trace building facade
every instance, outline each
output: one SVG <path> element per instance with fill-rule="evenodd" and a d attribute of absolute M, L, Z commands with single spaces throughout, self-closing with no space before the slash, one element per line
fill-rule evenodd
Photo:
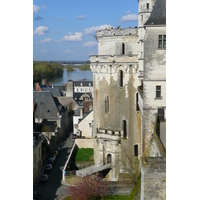
<path fill-rule="evenodd" d="M 138 0 L 138 27 L 132 28 L 121 29 L 121 27 L 115 28 L 109 28 L 105 30 L 100 30 L 96 32 L 96 37 L 98 44 L 98 55 L 90 56 L 90 67 L 93 73 L 93 86 L 94 90 L 93 103 L 93 115 L 94 121 L 93 126 L 94 136 L 96 140 L 94 147 L 94 152 L 95 164 L 108 163 L 112 163 L 112 168 L 106 178 L 112 181 L 120 180 L 120 175 L 124 173 L 128 173 L 134 163 L 139 160 L 141 169 L 141 199 L 160 199 L 165 198 L 166 192 L 165 178 L 166 154 L 166 93 L 166 0 Z"/>

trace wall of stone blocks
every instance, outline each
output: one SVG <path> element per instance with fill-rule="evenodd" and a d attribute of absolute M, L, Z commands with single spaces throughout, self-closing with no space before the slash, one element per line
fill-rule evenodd
<path fill-rule="evenodd" d="M 95 139 L 83 139 L 77 138 L 75 141 L 76 145 L 77 143 L 78 148 L 94 148 Z"/>
<path fill-rule="evenodd" d="M 163 159 L 162 161 L 157 161 L 143 162 L 141 170 L 141 200 L 162 200 L 166 199 L 166 163 Z M 155 157 L 154 161 L 156 159 Z"/>

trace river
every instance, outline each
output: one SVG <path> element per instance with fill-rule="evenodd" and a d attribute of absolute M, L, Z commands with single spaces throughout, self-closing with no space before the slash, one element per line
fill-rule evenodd
<path fill-rule="evenodd" d="M 63 69 L 63 74 L 62 78 L 56 78 L 52 80 L 53 85 L 58 86 L 66 84 L 67 81 L 71 79 L 71 80 L 76 81 L 83 79 L 86 79 L 92 81 L 93 79 L 93 75 L 92 71 L 88 70 L 79 70 L 79 68 L 74 68 L 75 71 L 67 72 L 66 68 Z"/>

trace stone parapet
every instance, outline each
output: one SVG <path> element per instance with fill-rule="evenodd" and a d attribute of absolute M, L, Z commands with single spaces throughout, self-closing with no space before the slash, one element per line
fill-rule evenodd
<path fill-rule="evenodd" d="M 124 36 L 133 35 L 137 36 L 138 32 L 138 29 L 136 28 L 127 28 L 123 29 L 119 28 L 110 28 L 108 27 L 107 29 L 99 30 L 96 32 L 96 36 L 97 38 L 100 37 L 115 36 Z"/>
<path fill-rule="evenodd" d="M 138 55 L 97 55 L 99 56 L 95 55 L 91 55 L 90 58 L 90 63 L 109 63 L 107 62 L 112 63 L 133 63 L 138 62 Z"/>
<path fill-rule="evenodd" d="M 117 141 L 121 140 L 121 136 L 119 131 L 115 131 L 100 129 L 97 133 L 97 139 L 100 139 L 113 141 Z"/>

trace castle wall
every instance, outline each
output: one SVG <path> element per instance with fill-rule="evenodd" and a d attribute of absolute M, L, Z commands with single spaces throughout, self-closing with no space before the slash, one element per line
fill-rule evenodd
<path fill-rule="evenodd" d="M 109 160 L 108 158 L 110 155 L 112 162 L 112 169 L 107 176 L 108 180 L 117 181 L 120 171 L 127 171 L 128 156 L 134 157 L 134 145 L 137 145 L 140 149 L 140 121 L 140 117 L 136 111 L 136 99 L 137 87 L 140 83 L 138 77 L 138 59 L 137 54 L 138 48 L 137 39 L 138 41 L 137 29 L 116 29 L 108 31 L 108 30 L 97 31 L 97 36 L 99 56 L 90 56 L 90 66 L 93 73 L 94 99 L 93 98 L 94 106 L 93 110 L 94 114 L 94 136 L 97 137 L 94 152 L 96 164 L 102 163 L 106 164 Z M 106 112 L 106 99 L 108 96 L 108 105 L 109 109 Z M 122 55 L 122 44 L 124 44 L 124 50 Z M 125 133 L 124 124 L 126 124 L 126 135 Z"/>
<path fill-rule="evenodd" d="M 144 200 L 162 200 L 166 199 L 166 160 L 165 158 L 161 158 L 156 157 L 152 158 L 148 158 L 144 160 L 142 160 L 141 173 L 141 199 Z"/>
<path fill-rule="evenodd" d="M 144 156 L 150 156 L 150 140 L 154 131 L 155 114 L 158 113 L 158 108 L 166 109 L 166 48 L 158 48 L 158 43 L 159 35 L 166 35 L 166 27 L 146 27 L 146 33 L 144 43 L 144 62 L 143 85 L 143 140 L 143 144 L 142 148 Z M 156 86 L 161 86 L 161 97 L 156 97 Z"/>

